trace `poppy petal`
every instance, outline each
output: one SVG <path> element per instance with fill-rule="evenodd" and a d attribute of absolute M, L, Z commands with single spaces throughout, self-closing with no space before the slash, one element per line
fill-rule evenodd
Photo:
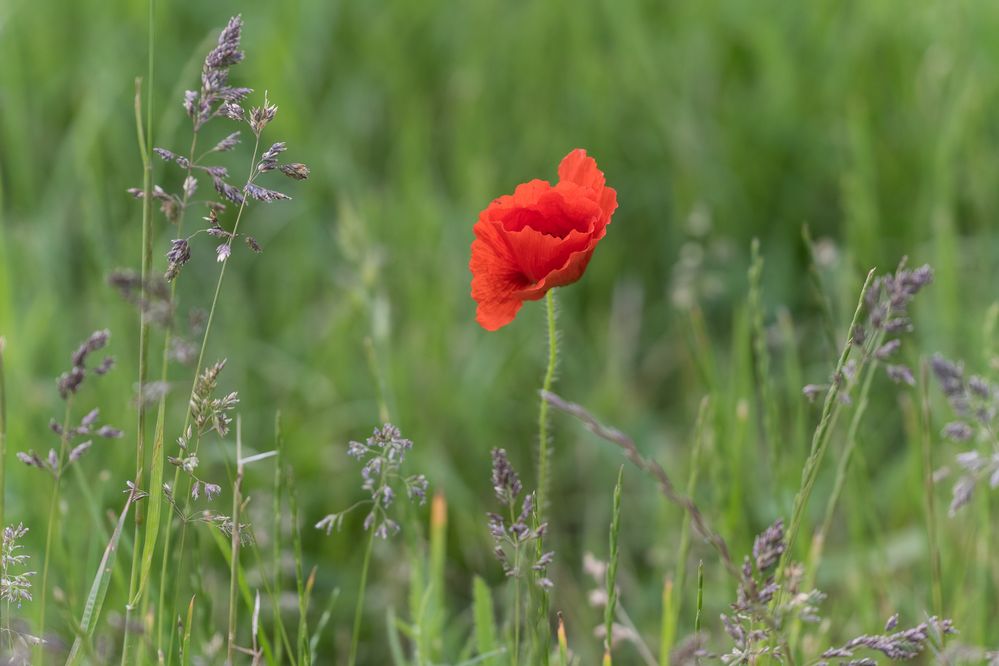
<path fill-rule="evenodd" d="M 484 328 L 489 331 L 494 331 L 510 323 L 515 317 L 520 308 L 522 307 L 523 301 L 519 299 L 512 299 L 514 300 L 481 302 L 477 305 L 476 316 L 476 321 Z"/>
<path fill-rule="evenodd" d="M 524 275 L 519 267 L 516 256 L 512 251 L 500 224 L 493 221 L 481 221 L 475 225 L 476 240 L 472 244 L 472 251 L 469 267 L 473 275 L 472 284 L 472 298 L 481 303 L 488 301 L 496 302 L 510 299 L 512 294 L 531 283 L 531 279 Z"/>
<path fill-rule="evenodd" d="M 553 271 L 561 270 L 572 254 L 583 251 L 592 246 L 593 240 L 589 233 L 574 231 L 564 238 L 556 237 L 529 227 L 505 236 L 510 252 L 523 275 L 532 283 L 542 279 Z"/>
<path fill-rule="evenodd" d="M 517 297 L 526 300 L 537 300 L 543 297 L 546 292 L 553 288 L 568 285 L 578 280 L 584 273 L 592 256 L 595 245 L 595 241 L 590 247 L 573 253 L 567 257 L 562 266 L 548 274 L 543 278 L 528 286 L 516 292 Z"/>
<path fill-rule="evenodd" d="M 595 160 L 587 155 L 586 151 L 582 149 L 575 149 L 566 156 L 559 165 L 558 174 L 561 182 L 572 182 L 584 187 L 588 187 L 598 192 L 604 188 L 606 181 L 603 172 L 599 170 Z"/>

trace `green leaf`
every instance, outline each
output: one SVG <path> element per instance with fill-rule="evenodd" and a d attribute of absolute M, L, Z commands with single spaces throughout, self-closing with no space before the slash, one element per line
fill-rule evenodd
<path fill-rule="evenodd" d="M 142 562 L 139 583 L 135 595 L 129 602 L 130 606 L 135 606 L 143 595 L 151 570 L 155 553 L 155 546 L 159 535 L 161 518 L 164 460 L 163 449 L 165 414 L 165 395 L 160 401 L 158 410 L 154 441 L 152 452 L 152 464 L 149 489 L 149 509 L 147 517 L 146 528 L 142 552 Z"/>

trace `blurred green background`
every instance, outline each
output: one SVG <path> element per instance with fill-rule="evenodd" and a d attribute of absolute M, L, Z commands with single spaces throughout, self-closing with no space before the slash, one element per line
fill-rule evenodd
<path fill-rule="evenodd" d="M 753 534 L 789 509 L 798 476 L 770 474 L 764 456 L 746 304 L 750 241 L 758 237 L 765 260 L 763 295 L 784 469 L 799 469 L 817 413 L 799 396 L 802 383 L 825 381 L 833 362 L 800 228 L 806 223 L 819 241 L 820 271 L 841 341 L 866 269 L 891 270 L 903 255 L 936 268 L 936 281 L 915 304 L 916 332 L 906 344 L 909 363 L 938 350 L 981 368 L 994 341 L 982 340 L 983 319 L 999 285 L 999 4 L 982 0 L 854 1 L 379 1 L 157 2 L 153 143 L 184 153 L 191 135 L 181 104 L 184 88 L 196 86 L 202 59 L 230 14 L 243 13 L 245 62 L 232 70 L 234 83 L 265 91 L 281 110 L 265 137 L 289 142 L 288 158 L 312 166 L 312 179 L 284 187 L 293 201 L 252 208 L 243 223 L 266 249 L 259 257 L 235 250 L 207 359 L 229 358 L 222 386 L 239 392 L 249 447 L 271 449 L 274 412 L 281 409 L 305 526 L 361 497 L 359 472 L 344 447 L 378 423 L 377 388 L 364 346 L 370 338 L 384 378 L 391 417 L 416 444 L 410 469 L 424 472 L 451 503 L 448 580 L 457 643 L 466 624 L 471 571 L 501 584 L 482 514 L 492 508 L 489 449 L 504 446 L 527 480 L 533 477 L 537 399 L 544 361 L 543 304 L 528 304 L 512 325 L 490 334 L 475 324 L 467 267 L 473 222 L 486 203 L 532 177 L 554 179 L 557 163 L 571 148 L 586 147 L 618 192 L 620 207 L 582 282 L 559 291 L 562 362 L 556 390 L 628 432 L 683 483 L 698 401 L 709 392 L 715 404 L 713 445 L 696 497 L 739 554 L 750 548 Z M 24 520 L 39 551 L 47 501 L 37 497 L 38 473 L 13 461 L 13 451 L 57 445 L 46 424 L 62 410 L 53 384 L 76 344 L 95 328 L 111 327 L 118 368 L 80 398 L 127 431 L 125 439 L 97 446 L 82 463 L 114 511 L 133 464 L 137 316 L 105 283 L 112 268 L 139 266 L 140 207 L 124 190 L 142 183 L 132 112 L 133 79 L 146 71 L 146 3 L 120 0 L 1 0 L 0 13 L 0 334 L 6 335 L 11 422 L 7 521 Z M 881 378 L 862 439 L 863 461 L 850 481 L 819 585 L 828 591 L 829 638 L 877 629 L 896 608 L 915 622 L 929 605 L 919 449 L 904 430 L 905 396 Z M 552 529 L 557 558 L 553 607 L 565 609 L 584 660 L 596 658 L 599 611 L 586 608 L 582 552 L 606 556 L 606 530 L 619 454 L 556 415 Z M 681 512 L 662 504 L 652 483 L 628 468 L 625 475 L 622 600 L 641 629 L 655 635 L 662 578 L 674 570 Z M 996 610 L 995 558 L 981 549 L 988 515 L 945 527 L 946 604 L 969 642 L 999 639 L 986 609 Z M 359 523 L 349 520 L 347 532 L 328 536 L 306 528 L 306 565 L 318 565 L 317 590 L 343 589 L 329 632 L 343 646 L 360 562 Z M 368 632 L 381 638 L 388 603 L 404 608 L 405 540 L 377 547 Z M 178 285 L 181 310 L 207 308 L 217 271 L 210 240 L 201 235 Z M 66 551 L 86 554 L 77 574 L 60 574 L 72 602 L 80 601 L 103 545 L 91 530 L 66 532 Z M 696 544 L 693 558 L 706 558 L 711 622 L 734 594 L 709 551 Z M 270 468 L 262 462 L 247 481 L 252 511 L 266 509 Z M 157 215 L 155 255 L 159 268 L 174 231 Z M 178 367 L 174 408 L 181 419 L 191 370 Z M 204 454 L 220 479 L 232 442 Z M 157 160 L 153 181 L 176 189 L 179 175 Z M 203 566 L 226 574 L 217 552 L 207 549 Z M 812 508 L 821 510 L 830 480 L 823 474 Z M 240 174 L 245 154 L 225 163 Z M 954 452 L 940 444 L 941 465 Z M 376 664 L 380 640 L 366 656 Z"/>

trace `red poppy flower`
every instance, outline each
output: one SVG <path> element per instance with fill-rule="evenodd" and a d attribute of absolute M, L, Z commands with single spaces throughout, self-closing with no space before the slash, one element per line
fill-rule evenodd
<path fill-rule="evenodd" d="M 583 149 L 576 149 L 564 158 L 558 168 L 559 182 L 554 186 L 540 179 L 519 185 L 512 195 L 501 196 L 482 211 L 473 229 L 476 237 L 471 246 L 472 297 L 477 301 L 477 321 L 488 330 L 495 330 L 511 322 L 525 300 L 540 300 L 550 289 L 572 283 L 581 277 L 617 206 L 616 191 L 605 184 L 605 176 Z"/>

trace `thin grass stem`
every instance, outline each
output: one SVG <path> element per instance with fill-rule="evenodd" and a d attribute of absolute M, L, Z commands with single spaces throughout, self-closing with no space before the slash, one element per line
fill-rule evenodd
<path fill-rule="evenodd" d="M 282 556 L 282 522 L 281 518 L 283 487 L 283 476 L 282 472 L 283 458 L 282 454 L 283 442 L 281 414 L 279 410 L 275 415 L 274 427 L 275 431 L 275 452 L 272 507 L 273 513 L 273 537 L 272 548 L 273 568 L 272 575 L 274 592 L 272 596 L 275 655 L 275 661 L 281 664 L 283 644 L 279 637 L 285 633 L 282 618 L 279 597 L 281 588 L 282 570 L 281 560 Z"/>
<path fill-rule="evenodd" d="M 60 444 L 60 450 L 57 467 L 53 470 L 54 480 L 50 501 L 48 515 L 39 606 L 38 636 L 44 640 L 46 621 L 46 606 L 48 587 L 48 575 L 52 553 L 52 541 L 58 516 L 58 504 L 60 492 L 63 468 L 70 430 L 70 418 L 72 402 L 72 395 L 66 397 L 63 423 L 61 431 Z M 36 662 L 40 662 L 41 654 L 41 646 L 38 646 L 36 653 Z"/>
<path fill-rule="evenodd" d="M 790 523 L 787 531 L 786 548 L 779 565 L 777 573 L 777 580 L 783 580 L 783 574 L 793 555 L 795 542 L 801 527 L 809 500 L 831 437 L 832 425 L 842 406 L 839 397 L 844 386 L 843 370 L 853 347 L 852 335 L 859 320 L 864 307 L 864 297 L 874 277 L 875 270 L 871 269 L 868 273 L 860 292 L 856 308 L 849 328 L 850 336 L 843 348 L 833 374 L 833 379 L 827 392 L 819 422 L 813 435 L 811 449 L 802 472 L 801 484 L 795 498 Z"/>
<path fill-rule="evenodd" d="M 704 576 L 703 571 L 703 560 L 698 562 L 697 579 L 696 613 L 695 615 L 694 632 L 698 634 L 701 630 L 701 624 L 703 605 Z"/>
<path fill-rule="evenodd" d="M 237 462 L 236 477 L 233 486 L 232 530 L 231 541 L 230 580 L 228 622 L 227 663 L 232 664 L 236 646 L 236 626 L 238 610 L 239 570 L 239 560 L 241 540 L 240 520 L 241 500 L 241 490 L 244 473 L 244 466 L 242 458 L 241 423 L 241 418 L 237 415 L 236 430 L 236 456 Z"/>
<path fill-rule="evenodd" d="M 166 520 L 164 540 L 164 554 L 161 564 L 161 572 L 157 603 L 155 611 L 156 621 L 156 645 L 158 652 L 162 654 L 163 642 L 163 623 L 165 617 L 173 615 L 176 609 L 176 604 L 170 607 L 168 614 L 165 604 L 167 586 L 162 583 L 167 580 L 168 568 L 170 564 L 169 551 L 169 542 L 172 531 L 172 516 Z M 165 332 L 163 347 L 161 373 L 160 381 L 166 384 L 169 374 L 169 355 L 172 336 L 172 327 L 168 327 Z M 184 219 L 190 200 L 189 191 L 185 187 L 177 223 L 177 236 L 183 236 Z M 192 137 L 188 161 L 187 178 L 192 176 L 194 160 L 198 138 L 198 132 L 195 128 Z M 170 296 L 170 302 L 176 305 L 176 278 L 171 281 Z M 165 409 L 166 393 L 160 397 L 159 415 L 165 415 Z M 156 427 L 157 431 L 162 431 L 165 424 L 157 422 Z M 173 487 L 176 488 L 176 481 Z"/>
<path fill-rule="evenodd" d="M 142 97 L 142 78 L 136 78 L 134 106 L 137 137 L 143 172 L 142 223 L 142 247 L 140 271 L 140 289 L 144 291 L 147 287 L 152 256 L 152 99 L 154 52 L 154 0 L 148 0 L 148 58 L 146 80 L 146 111 L 145 128 L 143 128 Z M 140 308 L 137 420 L 136 435 L 136 468 L 134 482 L 135 487 L 141 489 L 145 454 L 146 404 L 142 398 L 148 376 L 149 318 L 145 308 Z M 130 656 L 130 621 L 133 608 L 131 601 L 135 596 L 139 584 L 140 538 L 143 519 L 142 505 L 137 505 L 134 512 L 134 523 L 135 527 L 128 600 L 123 634 L 122 655 L 122 666 L 128 665 Z"/>
<path fill-rule="evenodd" d="M 756 383 L 758 390 L 756 395 L 758 410 L 762 415 L 762 433 L 765 440 L 765 448 L 775 481 L 780 478 L 779 464 L 781 459 L 777 456 L 778 428 L 777 402 L 774 397 L 770 379 L 770 369 L 771 361 L 764 321 L 762 297 L 762 280 L 764 261 L 760 251 L 759 239 L 754 239 L 751 246 L 752 262 L 749 271 L 749 314 L 752 331 L 753 354 L 755 363 Z M 773 488 L 778 487 L 779 483 L 772 483 Z"/>
<path fill-rule="evenodd" d="M 937 529 L 936 510 L 934 498 L 933 466 L 931 442 L 931 427 L 928 391 L 928 369 L 925 359 L 920 367 L 920 386 L 921 442 L 923 469 L 923 488 L 925 508 L 925 517 L 930 565 L 930 577 L 933 613 L 938 617 L 943 617 L 943 593 L 941 557 Z"/>
<path fill-rule="evenodd" d="M 613 495 L 612 517 L 609 536 L 609 555 L 606 576 L 606 603 L 604 611 L 604 621 L 605 637 L 604 641 L 605 655 L 605 663 L 610 664 L 613 641 L 613 623 L 617 602 L 617 572 L 619 560 L 619 540 L 623 469 L 623 465 L 619 468 L 619 472 Z"/>
<path fill-rule="evenodd" d="M 357 653 L 360 635 L 360 631 L 363 615 L 366 586 L 371 556 L 373 549 L 375 534 L 375 530 L 371 528 L 366 547 L 360 577 L 358 597 L 355 609 L 354 620 L 350 650 L 348 662 L 348 666 L 354 666 L 356 662 Z"/>
<path fill-rule="evenodd" d="M 7 446 L 7 416 L 6 389 L 4 365 L 4 357 L 6 342 L 4 337 L 0 335 L 0 531 L 5 527 L 5 493 Z"/>

